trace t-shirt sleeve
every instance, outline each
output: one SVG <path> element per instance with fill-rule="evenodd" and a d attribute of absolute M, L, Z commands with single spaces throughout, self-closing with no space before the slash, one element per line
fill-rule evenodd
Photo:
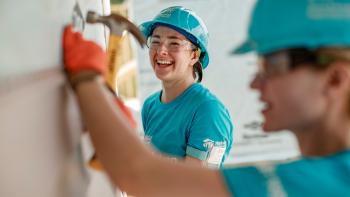
<path fill-rule="evenodd" d="M 198 108 L 193 118 L 189 134 L 186 151 L 186 155 L 192 156 L 201 160 L 207 160 L 207 162 L 216 165 L 221 165 L 222 161 L 225 159 L 228 154 L 232 144 L 232 133 L 233 127 L 231 121 L 230 116 L 226 108 L 222 104 L 215 100 L 202 103 Z"/>
<path fill-rule="evenodd" d="M 253 197 L 258 196 L 262 197 L 267 196 L 267 185 L 265 176 L 255 167 L 243 167 L 239 168 L 225 168 L 220 171 L 222 175 L 225 183 L 228 190 L 232 195 L 230 196 L 241 197 Z"/>

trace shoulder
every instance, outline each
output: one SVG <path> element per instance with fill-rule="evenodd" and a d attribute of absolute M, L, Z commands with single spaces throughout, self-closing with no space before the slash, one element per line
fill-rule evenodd
<path fill-rule="evenodd" d="M 201 132 L 206 131 L 207 131 L 214 134 L 215 132 L 212 131 L 217 131 L 220 135 L 225 134 L 225 136 L 230 136 L 232 135 L 233 125 L 229 111 L 226 108 L 221 102 L 215 99 L 208 99 L 206 100 L 205 100 L 199 105 L 197 107 L 194 114 L 193 121 L 192 120 L 193 125 L 197 125 L 196 127 L 192 127 L 192 129 L 196 128 L 200 128 Z"/>
<path fill-rule="evenodd" d="M 217 116 L 220 114 L 226 116 L 230 116 L 229 113 L 229 112 L 225 105 L 218 99 L 213 95 L 212 94 L 207 96 L 206 96 L 198 101 L 198 106 L 196 111 L 198 112 L 202 112 L 208 116 Z M 197 100 L 196 101 L 197 103 Z"/>
<path fill-rule="evenodd" d="M 221 108 L 225 108 L 225 107 L 222 102 L 218 99 L 216 95 L 215 95 L 208 89 L 207 88 L 200 84 L 198 84 L 195 89 L 194 92 L 194 94 L 192 94 L 196 102 L 201 107 L 208 105 L 207 107 L 210 108 L 215 108 L 219 107 Z"/>
<path fill-rule="evenodd" d="M 161 93 L 161 91 L 158 91 L 153 93 L 145 99 L 145 103 L 148 103 L 154 101 L 159 98 L 159 97 Z"/>
<path fill-rule="evenodd" d="M 262 196 L 260 195 L 266 196 L 267 192 L 266 183 L 267 179 L 264 174 L 259 171 L 259 169 L 253 166 L 227 167 L 220 169 L 223 178 L 226 185 L 232 196 Z"/>
<path fill-rule="evenodd" d="M 149 108 L 150 108 L 156 104 L 157 102 L 157 98 L 158 100 L 160 96 L 160 92 L 162 91 L 157 91 L 146 98 L 142 106 L 142 113 L 144 113 L 144 112 L 149 110 Z"/>
<path fill-rule="evenodd" d="M 144 102 L 144 105 L 153 103 L 157 101 L 157 99 L 159 99 L 161 92 L 162 91 L 158 91 L 156 92 L 155 92 L 146 98 Z"/>
<path fill-rule="evenodd" d="M 237 196 L 260 196 L 263 194 L 267 194 L 268 190 L 266 187 L 271 177 L 273 178 L 277 176 L 275 168 L 280 165 L 280 162 L 272 161 L 264 161 L 262 162 L 244 163 L 232 165 L 228 165 L 224 168 L 220 170 L 227 185 L 229 190 L 233 194 Z M 279 180 L 275 186 L 276 191 L 280 191 L 279 189 L 280 185 Z M 274 196 L 279 196 L 278 194 Z"/>
<path fill-rule="evenodd" d="M 215 114 L 219 112 L 222 113 L 222 112 L 227 113 L 228 113 L 228 111 L 224 105 L 218 100 L 216 99 L 205 99 L 207 100 L 203 100 L 198 107 L 198 109 L 196 110 L 202 111 L 206 111 L 208 113 L 213 113 Z"/>
<path fill-rule="evenodd" d="M 201 85 L 200 85 L 197 91 L 193 96 L 193 101 L 195 101 L 195 112 L 194 117 L 195 119 L 204 120 L 208 120 L 211 122 L 223 121 L 227 121 L 231 122 L 231 117 L 229 112 L 225 105 L 212 93 L 206 88 Z"/>

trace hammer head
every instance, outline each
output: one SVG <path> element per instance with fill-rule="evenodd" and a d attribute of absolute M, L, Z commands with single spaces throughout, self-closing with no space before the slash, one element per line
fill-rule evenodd
<path fill-rule="evenodd" d="M 126 18 L 118 14 L 114 13 L 110 15 L 104 16 L 102 16 L 93 11 L 89 11 L 87 14 L 86 21 L 89 23 L 100 23 L 104 24 L 109 27 L 110 31 L 111 34 L 121 36 L 124 31 L 127 31 L 131 33 L 136 39 L 141 46 L 142 48 L 146 43 L 146 41 L 144 36 L 137 26 L 130 21 Z"/>

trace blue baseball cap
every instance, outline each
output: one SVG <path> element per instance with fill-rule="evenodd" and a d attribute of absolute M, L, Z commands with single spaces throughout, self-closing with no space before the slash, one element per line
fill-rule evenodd
<path fill-rule="evenodd" d="M 233 54 L 241 54 L 254 51 L 260 54 L 265 54 L 284 49 L 296 47 L 302 47 L 312 49 L 328 46 L 339 47 L 350 47 L 350 0 L 290 0 L 286 1 L 280 0 L 258 0 L 252 13 L 248 33 L 248 38 L 239 46 L 232 51 Z"/>

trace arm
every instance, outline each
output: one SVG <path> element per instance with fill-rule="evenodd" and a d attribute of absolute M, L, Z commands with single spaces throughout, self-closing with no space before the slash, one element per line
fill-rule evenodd
<path fill-rule="evenodd" d="M 212 167 L 216 166 L 219 167 L 222 163 L 229 152 L 231 147 L 233 137 L 232 132 L 233 128 L 230 117 L 225 107 L 217 100 L 207 100 L 199 106 L 193 119 L 188 140 L 188 146 L 186 152 L 189 156 L 199 157 L 197 158 L 204 160 L 207 165 Z"/>
<path fill-rule="evenodd" d="M 153 153 L 149 147 L 142 143 L 128 122 L 122 111 L 115 104 L 101 77 L 90 77 L 94 75 L 89 75 L 82 77 L 86 71 L 95 73 L 96 75 L 104 73 L 106 69 L 104 62 L 105 57 L 102 50 L 96 48 L 96 44 L 83 40 L 78 33 L 74 33 L 67 27 L 64 34 L 64 57 L 65 67 L 68 73 L 69 78 L 74 87 L 82 115 L 90 134 L 97 153 L 106 171 L 111 178 L 113 182 L 123 190 L 133 195 L 144 196 L 229 196 L 219 172 L 177 162 L 173 163 Z M 90 48 L 94 48 L 92 54 Z"/>
<path fill-rule="evenodd" d="M 79 84 L 76 91 L 82 115 L 89 129 L 92 140 L 102 163 L 115 184 L 127 192 L 133 195 L 148 196 L 228 196 L 222 178 L 218 171 L 214 171 L 203 168 L 198 168 L 198 166 L 186 165 L 178 162 L 174 163 L 168 161 L 156 155 L 152 154 L 152 151 L 141 142 L 119 109 L 114 106 L 112 99 L 108 96 L 108 92 L 101 81 L 94 80 Z"/>
<path fill-rule="evenodd" d="M 205 166 L 206 164 L 206 162 L 196 158 L 190 156 L 186 156 L 184 160 L 186 163 L 191 164 Z"/>

